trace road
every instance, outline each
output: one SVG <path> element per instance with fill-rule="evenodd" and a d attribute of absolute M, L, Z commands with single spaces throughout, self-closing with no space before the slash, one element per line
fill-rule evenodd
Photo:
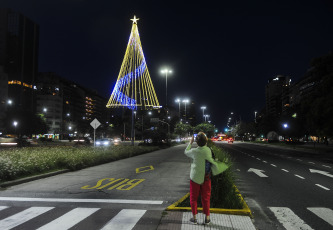
<path fill-rule="evenodd" d="M 183 154 L 186 145 L 178 146 L 94 167 L 87 168 L 79 171 L 71 172 L 7 188 L 0 191 L 0 230 L 11 229 L 67 229 L 71 228 L 83 230 L 100 229 L 156 229 L 158 225 L 164 209 L 186 194 L 189 190 L 189 174 L 190 168 L 188 158 Z"/>
<path fill-rule="evenodd" d="M 231 144 L 215 142 L 216 144 L 229 152 L 234 159 L 237 179 L 236 184 L 248 204 L 254 215 L 254 223 L 257 229 L 301 229 L 306 230 L 315 229 L 324 230 L 333 229 L 333 165 L 332 159 L 324 155 L 306 153 L 289 149 L 237 142 Z"/>

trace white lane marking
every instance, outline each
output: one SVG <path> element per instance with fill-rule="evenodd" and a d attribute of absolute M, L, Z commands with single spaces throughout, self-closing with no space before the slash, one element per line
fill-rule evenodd
<path fill-rule="evenodd" d="M 308 225 L 294 213 L 291 209 L 284 207 L 269 207 L 269 208 L 274 214 L 282 225 L 288 230 L 314 230 Z"/>
<path fill-rule="evenodd" d="M 333 210 L 332 210 L 328 208 L 306 208 L 310 211 L 328 223 L 332 226 L 333 226 Z"/>
<path fill-rule="evenodd" d="M 316 164 L 313 162 L 308 162 L 308 163 L 312 164 Z"/>
<path fill-rule="evenodd" d="M 0 211 L 5 209 L 9 207 L 7 206 L 0 206 Z"/>
<path fill-rule="evenodd" d="M 330 189 L 323 186 L 319 184 L 314 184 L 317 186 L 321 188 L 329 191 Z"/>
<path fill-rule="evenodd" d="M 262 161 L 265 163 L 267 163 L 267 161 Z"/>
<path fill-rule="evenodd" d="M 1 230 L 8 230 L 13 228 L 42 214 L 54 208 L 55 207 L 32 207 L 30 208 L 25 210 L 14 215 L 8 217 L 0 221 Z"/>
<path fill-rule="evenodd" d="M 301 159 L 297 159 L 299 161 L 303 161 Z"/>
<path fill-rule="evenodd" d="M 132 204 L 161 204 L 164 202 L 163 201 L 143 200 L 134 200 L 114 199 L 73 199 L 53 198 L 37 198 L 17 197 L 0 197 L 0 201 L 30 201 L 49 202 L 68 202 L 72 203 L 76 202 L 81 203 L 113 203 Z"/>
<path fill-rule="evenodd" d="M 261 172 L 266 172 L 264 170 L 254 169 L 255 168 L 251 168 L 247 171 L 249 172 L 253 172 L 260 177 L 269 177 Z"/>
<path fill-rule="evenodd" d="M 295 174 L 295 176 L 301 178 L 301 179 L 305 179 L 305 178 L 299 175 Z"/>
<path fill-rule="evenodd" d="M 123 209 L 102 228 L 101 230 L 110 230 L 114 229 L 121 230 L 128 230 L 132 229 L 135 225 L 145 213 L 147 211 L 145 210 L 127 209 Z"/>
<path fill-rule="evenodd" d="M 285 169 L 281 169 L 282 171 L 289 172 L 289 171 Z"/>
<path fill-rule="evenodd" d="M 324 167 L 330 168 L 332 167 L 325 165 L 321 165 Z"/>
<path fill-rule="evenodd" d="M 309 169 L 311 173 L 316 173 L 320 174 L 333 178 L 333 174 L 332 176 L 329 172 L 319 170 L 311 169 Z"/>
<path fill-rule="evenodd" d="M 271 165 L 271 166 L 276 167 L 278 167 L 276 165 L 272 164 Z"/>
<path fill-rule="evenodd" d="M 260 158 L 256 158 L 258 160 L 262 160 Z"/>
<path fill-rule="evenodd" d="M 56 230 L 61 229 L 63 230 L 68 229 L 72 227 L 81 221 L 100 209 L 101 208 L 76 208 L 52 221 L 45 225 L 37 229 L 40 230 Z"/>

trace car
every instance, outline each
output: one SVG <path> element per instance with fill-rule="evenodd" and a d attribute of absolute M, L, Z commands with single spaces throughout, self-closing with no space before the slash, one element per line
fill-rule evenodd
<path fill-rule="evenodd" d="M 114 138 L 113 140 L 115 143 L 120 142 L 121 142 L 121 138 Z"/>
<path fill-rule="evenodd" d="M 233 138 L 230 138 L 228 139 L 227 140 L 228 143 L 233 143 Z"/>
<path fill-rule="evenodd" d="M 6 146 L 13 145 L 17 145 L 18 143 L 18 139 L 14 137 L 12 137 L 5 135 L 1 135 L 0 138 L 0 145 L 8 145 Z"/>
<path fill-rule="evenodd" d="M 95 143 L 96 146 L 110 146 L 111 144 L 111 142 L 109 138 L 104 138 L 100 139 L 97 139 Z"/>

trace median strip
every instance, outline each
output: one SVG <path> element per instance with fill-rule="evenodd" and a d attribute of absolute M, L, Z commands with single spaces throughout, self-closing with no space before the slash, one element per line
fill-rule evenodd
<path fill-rule="evenodd" d="M 213 213 L 226 214 L 239 215 L 248 216 L 252 218 L 253 218 L 252 212 L 251 211 L 241 195 L 235 185 L 236 192 L 237 191 L 242 202 L 243 208 L 241 209 L 232 209 L 214 208 L 210 208 L 210 212 Z M 177 201 L 165 209 L 168 211 L 191 211 L 191 207 L 176 207 L 180 204 L 191 195 L 188 192 L 187 194 Z M 198 211 L 202 211 L 203 209 L 200 207 L 198 207 Z"/>

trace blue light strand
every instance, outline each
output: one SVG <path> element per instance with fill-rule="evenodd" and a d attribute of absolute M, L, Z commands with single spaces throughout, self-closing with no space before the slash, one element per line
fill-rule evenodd
<path fill-rule="evenodd" d="M 138 77 L 138 76 L 142 76 L 140 74 L 141 72 L 142 74 L 146 67 L 146 64 L 145 59 L 143 59 L 141 65 L 134 71 L 129 73 L 122 78 L 117 81 L 114 89 L 113 94 L 117 101 L 122 105 L 123 105 L 132 110 L 135 109 L 136 111 L 137 107 L 136 104 L 136 100 L 131 98 L 120 91 L 121 87 L 121 86 L 130 84 L 132 79 L 134 79 Z"/>

